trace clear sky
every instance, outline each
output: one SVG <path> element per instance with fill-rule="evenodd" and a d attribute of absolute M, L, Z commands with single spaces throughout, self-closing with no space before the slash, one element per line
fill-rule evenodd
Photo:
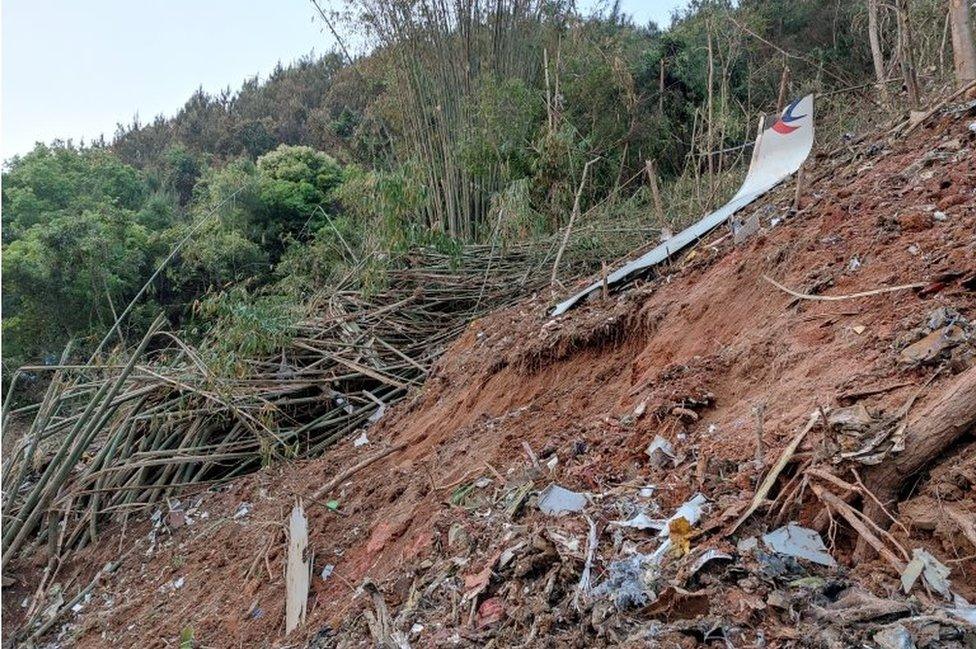
<path fill-rule="evenodd" d="M 268 74 L 279 61 L 286 63 L 313 51 L 322 53 L 331 49 L 335 40 L 313 16 L 316 10 L 305 0 L 2 0 L 2 127 L 0 135 L 0 159 L 30 150 L 35 142 L 58 138 L 88 141 L 102 134 L 110 139 L 118 122 L 129 123 L 137 113 L 144 123 L 159 114 L 173 115 L 198 86 L 212 92 L 229 87 L 235 91 L 247 77 Z M 652 20 L 667 26 L 672 11 L 686 0 L 622 0 L 622 6 L 640 25 Z M 599 0 L 582 0 L 581 4 L 591 8 Z"/>

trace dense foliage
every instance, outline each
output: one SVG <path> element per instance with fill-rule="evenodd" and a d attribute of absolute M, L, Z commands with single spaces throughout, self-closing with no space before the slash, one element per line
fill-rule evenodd
<path fill-rule="evenodd" d="M 456 14 L 431 0 L 348 0 L 331 24 L 357 28 L 375 45 L 369 55 L 350 62 L 339 52 L 278 67 L 266 80 L 250 79 L 236 93 L 195 93 L 176 116 L 120 127 L 112 140 L 80 147 L 59 141 L 8 161 L 3 176 L 3 331 L 5 375 L 18 364 L 56 357 L 69 339 L 80 338 L 82 350 L 104 333 L 175 245 L 180 251 L 125 322 L 122 332 L 140 331 L 160 309 L 199 338 L 208 335 L 248 353 L 262 352 L 286 335 L 289 311 L 348 269 L 380 279 L 385 252 L 424 242 L 450 249 L 462 242 L 518 239 L 555 233 L 566 224 L 586 161 L 595 160 L 580 198 L 589 220 L 638 211 L 652 221 L 644 169 L 651 159 L 664 185 L 669 218 L 679 220 L 714 205 L 738 173 L 743 151 L 723 153 L 748 140 L 757 113 L 776 109 L 784 67 L 791 69 L 785 94 L 848 92 L 819 105 L 831 113 L 836 134 L 883 113 L 856 109 L 874 101 L 864 2 L 808 0 L 695 0 L 666 28 L 636 25 L 615 7 L 584 17 L 567 1 L 493 2 L 478 11 Z M 912 0 L 918 68 L 935 85 L 952 70 L 940 40 L 944 11 L 941 0 Z M 894 64 L 894 16 L 882 8 L 882 47 Z"/>

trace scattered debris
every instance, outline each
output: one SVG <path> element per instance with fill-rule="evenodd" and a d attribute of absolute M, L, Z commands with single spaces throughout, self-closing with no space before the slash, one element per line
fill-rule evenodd
<path fill-rule="evenodd" d="M 833 429 L 848 432 L 862 432 L 868 429 L 874 419 L 867 410 L 863 404 L 857 404 L 853 406 L 838 408 L 830 411 L 827 418 L 828 425 Z"/>
<path fill-rule="evenodd" d="M 684 519 L 689 525 L 696 525 L 701 518 L 705 504 L 709 501 L 702 493 L 696 493 L 693 497 L 681 505 L 667 521 L 668 525 L 680 519 Z"/>
<path fill-rule="evenodd" d="M 689 578 L 693 576 L 699 571 L 708 563 L 714 561 L 733 561 L 733 556 L 715 549 L 708 549 L 697 558 L 688 573 Z"/>
<path fill-rule="evenodd" d="M 883 492 L 873 478 L 916 451 L 915 432 L 952 377 L 972 368 L 972 330 L 959 315 L 973 312 L 976 296 L 939 271 L 964 267 L 970 248 L 957 246 L 964 213 L 953 203 L 945 223 L 906 235 L 885 226 L 879 214 L 927 213 L 941 202 L 938 177 L 924 185 L 913 177 L 890 195 L 856 195 L 846 202 L 814 180 L 809 189 L 820 206 L 752 244 L 762 254 L 704 243 L 697 258 L 677 258 L 666 274 L 563 318 L 538 326 L 550 294 L 481 320 L 450 352 L 427 387 L 377 426 L 364 427 L 378 405 L 361 392 L 343 385 L 345 404 L 357 408 L 354 422 L 337 406 L 348 435 L 310 469 L 266 471 L 207 495 L 213 525 L 190 525 L 198 515 L 162 497 L 153 504 L 160 514 L 146 524 L 156 541 L 151 555 L 88 600 L 56 595 L 37 603 L 21 594 L 30 572 L 8 593 L 28 611 L 47 609 L 84 631 L 86 642 L 127 646 L 146 629 L 175 641 L 182 625 L 193 619 L 200 646 L 231 642 L 249 647 L 283 631 L 280 576 L 253 579 L 283 563 L 278 509 L 296 493 L 316 492 L 317 516 L 309 516 L 310 546 L 329 548 L 328 564 L 305 549 L 303 557 L 314 574 L 314 598 L 306 588 L 307 618 L 283 643 L 321 649 L 343 643 L 376 646 L 571 646 L 789 646 L 962 648 L 976 609 L 960 597 L 939 597 L 940 575 L 950 596 L 948 572 L 925 559 L 905 570 L 912 546 L 968 557 L 973 523 L 971 440 L 967 437 L 913 474 L 912 489 Z M 914 280 L 945 283 L 937 298 L 897 293 L 846 304 L 797 304 L 784 310 L 782 295 L 741 304 L 759 272 L 778 273 L 811 295 Z M 897 363 L 903 350 L 936 330 L 955 326 L 971 336 L 927 363 L 941 368 L 925 372 Z M 225 582 L 244 593 L 224 593 L 247 622 L 204 619 L 200 603 Z M 525 384 L 534 397 L 514 421 L 488 401 Z M 240 586 L 233 578 L 244 570 L 209 560 L 214 546 L 253 558 L 254 568 Z M 973 583 L 966 564 L 951 563 L 954 588 L 969 596 Z M 398 330 L 355 319 L 359 341 Z M 882 557 L 867 563 L 852 555 L 854 544 L 865 538 Z M 722 397 L 706 419 L 696 397 L 711 389 Z M 166 622 L 146 622 L 145 612 L 157 600 L 168 606 Z M 354 441 L 365 429 L 378 454 L 367 460 Z M 910 264 L 903 248 L 915 241 L 926 254 L 924 265 Z M 869 167 L 845 179 L 845 184 L 878 183 Z M 136 580 L 157 574 L 151 599 L 134 587 Z M 913 399 L 927 409 L 912 413 L 912 435 L 901 435 Z M 411 445 L 400 457 L 377 463 L 398 442 Z M 134 629 L 126 632 L 115 610 L 132 610 Z M 877 520 L 869 511 L 875 498 L 891 511 Z M 180 589 L 157 590 L 179 574 L 187 576 Z M 93 546 L 99 552 L 116 541 L 105 532 Z M 914 584 L 906 596 L 897 579 L 904 572 Z M 887 160 L 892 174 L 905 168 L 905 158 Z M 133 598 L 114 610 L 102 597 Z M 846 219 L 856 205 L 872 218 Z M 768 404 L 758 426 L 751 407 Z M 395 319 L 404 336 L 414 336 L 408 322 Z M 379 372 L 366 355 L 352 361 Z M 856 164 L 880 164 L 886 153 Z M 761 327 L 781 316 L 771 334 Z M 470 281 L 480 290 L 482 273 Z"/>
<path fill-rule="evenodd" d="M 813 562 L 824 566 L 833 567 L 837 565 L 836 561 L 828 552 L 820 536 L 816 531 L 802 527 L 792 522 L 767 534 L 762 537 L 763 541 L 773 552 Z"/>
<path fill-rule="evenodd" d="M 948 578 L 951 570 L 922 548 L 915 548 L 912 554 L 912 559 L 907 565 L 901 576 L 901 582 L 904 593 L 909 593 L 920 575 L 928 586 L 944 597 L 951 598 L 950 585 Z"/>
<path fill-rule="evenodd" d="M 660 468 L 669 465 L 678 465 L 678 460 L 674 448 L 669 442 L 658 434 L 648 446 L 645 452 L 649 456 L 651 463 L 655 466 Z"/>
<path fill-rule="evenodd" d="M 754 212 L 743 219 L 733 218 L 733 240 L 736 245 L 741 244 L 758 232 L 760 226 L 758 212 Z"/>
<path fill-rule="evenodd" d="M 582 511 L 588 503 L 585 494 L 571 491 L 553 483 L 540 493 L 538 499 L 538 507 L 542 512 L 551 516 L 558 516 L 567 513 L 574 513 Z"/>
<path fill-rule="evenodd" d="M 902 625 L 897 623 L 892 625 L 884 627 L 871 637 L 878 644 L 881 649 L 915 649 L 916 646 L 909 631 Z"/>
<path fill-rule="evenodd" d="M 644 512 L 640 512 L 631 518 L 623 521 L 611 521 L 609 525 L 617 527 L 626 527 L 641 530 L 652 530 L 659 531 L 667 528 L 668 523 L 667 519 L 655 519 L 650 517 Z"/>
<path fill-rule="evenodd" d="M 966 622 L 971 625 L 976 626 L 976 606 L 969 604 L 965 599 L 958 595 L 954 595 L 954 606 L 946 609 L 949 614 Z"/>
<path fill-rule="evenodd" d="M 963 329 L 956 325 L 950 325 L 944 328 L 936 329 L 920 340 L 903 350 L 901 355 L 903 360 L 909 363 L 929 363 L 935 361 L 946 351 L 966 340 L 966 335 Z"/>
<path fill-rule="evenodd" d="M 597 596 L 608 596 L 619 610 L 624 610 L 646 605 L 656 595 L 646 580 L 651 574 L 645 574 L 645 564 L 652 563 L 651 556 L 638 553 L 629 557 L 611 562 L 608 567 L 607 578 L 592 591 Z"/>

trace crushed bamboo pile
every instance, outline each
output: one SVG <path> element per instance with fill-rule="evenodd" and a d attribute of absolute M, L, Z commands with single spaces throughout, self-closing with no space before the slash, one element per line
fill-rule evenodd
<path fill-rule="evenodd" d="M 175 496 L 187 488 L 206 488 L 282 459 L 316 457 L 340 440 L 380 419 L 386 409 L 423 383 L 435 360 L 474 318 L 548 287 L 557 238 L 509 246 L 472 245 L 451 256 L 426 247 L 402 254 L 390 268 L 383 290 L 363 291 L 355 272 L 309 301 L 288 342 L 276 355 L 245 360 L 248 370 L 233 378 L 214 372 L 204 360 L 204 356 L 158 318 L 135 347 L 110 353 L 94 364 L 70 365 L 67 351 L 59 365 L 43 367 L 52 376 L 41 402 L 3 415 L 6 424 L 10 416 L 34 415 L 29 428 L 12 446 L 3 463 L 3 566 L 20 553 L 46 546 L 50 557 L 60 557 L 93 541 L 106 526 Z M 595 252 L 588 234 L 568 250 L 562 265 L 567 280 L 598 268 L 606 249 Z M 621 253 L 648 234 L 646 230 L 616 238 Z"/>

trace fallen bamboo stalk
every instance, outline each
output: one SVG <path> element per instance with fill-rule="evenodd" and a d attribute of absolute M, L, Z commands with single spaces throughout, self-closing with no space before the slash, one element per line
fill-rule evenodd
<path fill-rule="evenodd" d="M 779 283 L 766 275 L 762 275 L 763 279 L 779 289 L 799 299 L 818 301 L 840 301 L 868 297 L 888 293 L 925 287 L 927 283 L 916 283 L 876 289 L 868 291 L 845 295 L 830 296 L 806 294 L 795 291 Z"/>
<path fill-rule="evenodd" d="M 793 456 L 808 433 L 820 419 L 819 409 L 811 415 L 806 424 L 794 437 L 784 450 L 776 463 L 771 469 L 756 491 L 748 509 L 740 517 L 728 532 L 730 534 L 739 528 L 765 501 L 768 494 L 774 485 L 777 478 Z"/>
<path fill-rule="evenodd" d="M 406 447 L 406 442 L 401 444 L 391 447 L 371 457 L 366 459 L 335 476 L 334 478 L 314 492 L 311 500 L 318 500 L 325 494 L 334 489 L 343 482 L 361 470 L 374 463 Z"/>

